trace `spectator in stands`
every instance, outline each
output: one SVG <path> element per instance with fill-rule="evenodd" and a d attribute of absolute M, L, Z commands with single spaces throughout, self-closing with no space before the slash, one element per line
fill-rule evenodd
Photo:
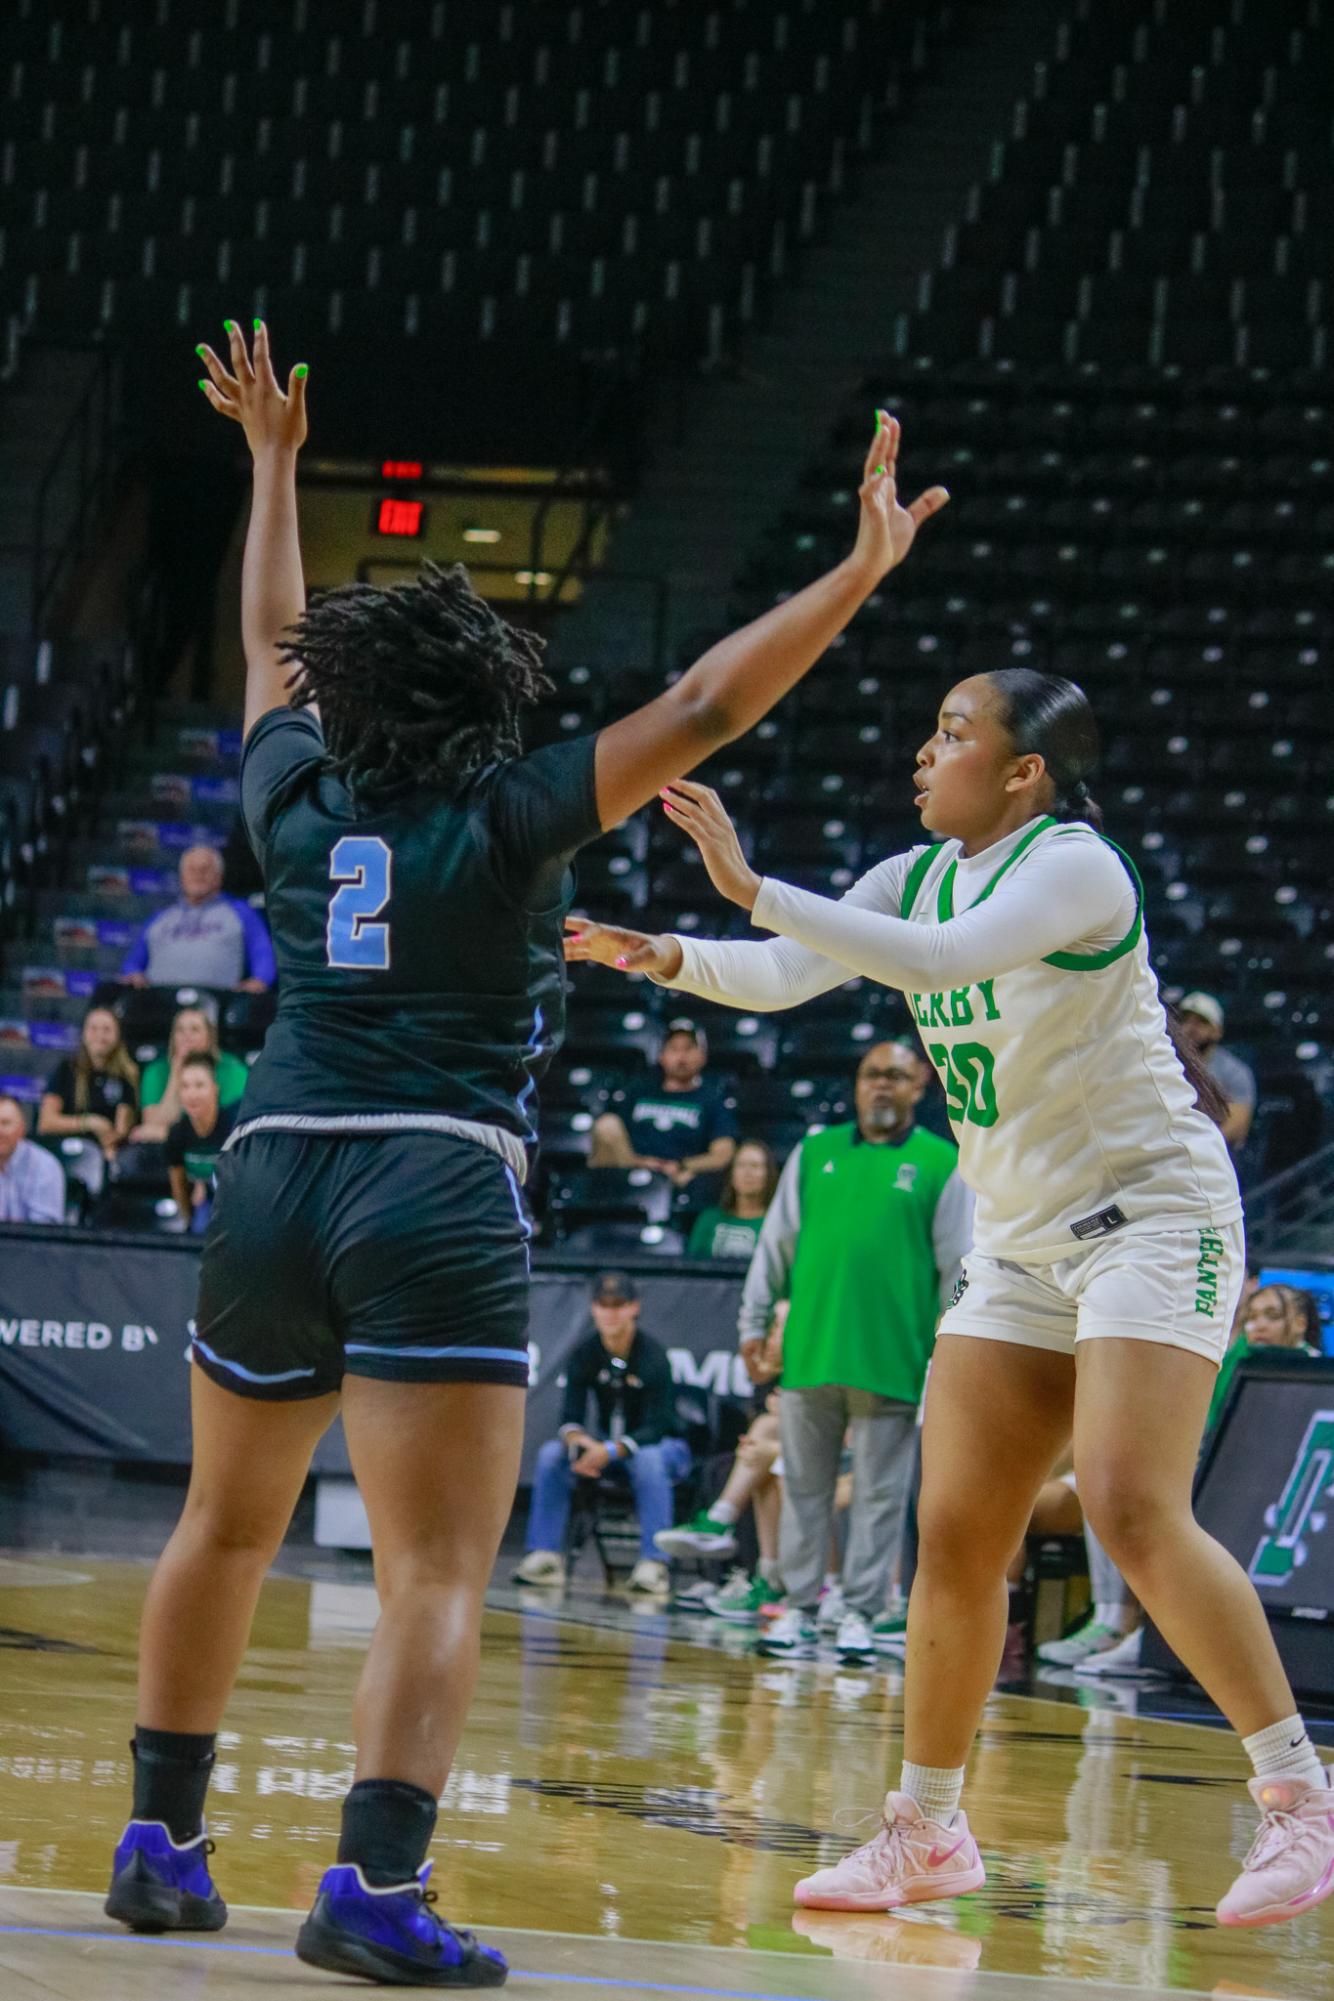
<path fill-rule="evenodd" d="M 183 1113 L 166 1134 L 165 1155 L 172 1196 L 182 1217 L 192 1230 L 202 1230 L 208 1221 L 216 1162 L 235 1124 L 235 1110 L 221 1105 L 215 1064 L 208 1052 L 196 1052 L 185 1059 L 181 1069 L 180 1090 Z"/>
<path fill-rule="evenodd" d="M 836 1649 L 848 1661 L 871 1658 L 878 1639 L 898 1638 L 903 1622 L 885 1620 L 886 1591 L 897 1559 L 916 1448 L 916 1417 L 940 1308 L 952 1295 L 971 1236 L 972 1202 L 957 1173 L 955 1147 L 916 1126 L 914 1112 L 926 1086 L 922 1059 L 908 1043 L 886 1042 L 867 1050 L 856 1073 L 855 1121 L 808 1134 L 787 1161 L 746 1279 L 739 1321 L 742 1353 L 748 1364 L 768 1339 L 775 1303 L 788 1294 L 780 1411 L 784 1479 L 779 1560 L 788 1606 L 759 1645 L 779 1656 L 809 1653 L 817 1643 L 816 1621 L 845 1432 L 852 1436 L 853 1498 L 843 1578 L 845 1612 L 837 1630 Z"/>
<path fill-rule="evenodd" d="M 669 1589 L 668 1566 L 656 1555 L 654 1537 L 672 1522 L 674 1484 L 687 1476 L 691 1462 L 688 1447 L 676 1433 L 677 1422 L 674 1386 L 666 1349 L 638 1326 L 641 1304 L 634 1282 L 626 1273 L 608 1271 L 595 1280 L 590 1306 L 595 1329 L 568 1359 L 560 1431 L 538 1453 L 526 1539 L 527 1553 L 514 1576 L 521 1583 L 551 1585 L 565 1582 L 564 1543 L 574 1479 L 598 1480 L 611 1471 L 629 1476 L 640 1530 L 640 1558 L 629 1580 L 629 1590 L 647 1595 L 665 1595 Z M 590 1401 L 597 1412 L 593 1429 L 588 1423 Z"/>
<path fill-rule="evenodd" d="M 264 921 L 249 905 L 222 894 L 223 866 L 219 853 L 208 845 L 186 849 L 179 864 L 180 899 L 146 922 L 123 964 L 122 979 L 134 987 L 187 985 L 262 992 L 272 985 L 277 974 L 272 945 Z"/>
<path fill-rule="evenodd" d="M 23 1105 L 11 1095 L 0 1093 L 0 1222 L 54 1224 L 66 1221 L 66 1188 L 64 1171 L 53 1155 L 26 1137 L 27 1120 Z"/>
<path fill-rule="evenodd" d="M 173 1018 L 167 1051 L 145 1065 L 140 1083 L 141 1121 L 130 1136 L 135 1140 L 161 1141 L 181 1115 L 180 1080 L 182 1065 L 190 1054 L 205 1052 L 213 1058 L 221 1105 L 232 1109 L 241 1101 L 249 1073 L 246 1065 L 236 1056 L 220 1050 L 216 1021 L 209 1007 L 182 1007 Z"/>
<path fill-rule="evenodd" d="M 624 1121 L 618 1114 L 602 1114 L 594 1124 L 590 1167 L 645 1167 L 665 1174 L 679 1188 L 685 1188 L 698 1174 L 720 1175 L 730 1166 L 736 1147 L 736 1124 L 720 1090 L 704 1079 L 708 1047 L 704 1032 L 686 1017 L 669 1022 L 660 1053 L 661 1085 L 638 1091 Z"/>
<path fill-rule="evenodd" d="M 1281 1349 L 1314 1357 L 1324 1352 L 1319 1306 L 1312 1293 L 1290 1285 L 1278 1283 L 1258 1286 L 1251 1299 L 1239 1336 L 1222 1360 L 1206 1423 L 1206 1439 L 1222 1410 L 1238 1367 L 1248 1358 L 1266 1350 Z"/>
<path fill-rule="evenodd" d="M 1216 997 L 1199 991 L 1186 994 L 1177 1010 L 1182 1028 L 1227 1101 L 1227 1113 L 1221 1128 L 1233 1156 L 1240 1152 L 1249 1134 L 1256 1107 L 1257 1091 L 1255 1075 L 1247 1064 L 1221 1045 L 1225 1022 L 1223 1007 Z"/>
<path fill-rule="evenodd" d="M 778 1162 L 773 1152 L 765 1142 L 748 1138 L 739 1143 L 725 1180 L 718 1205 L 701 1211 L 693 1223 L 686 1254 L 693 1258 L 747 1258 L 753 1255 L 764 1218 L 778 1183 Z"/>
<path fill-rule="evenodd" d="M 135 1122 L 139 1084 L 139 1069 L 124 1045 L 118 1019 L 110 1008 L 94 1005 L 84 1016 L 78 1052 L 62 1060 L 50 1077 L 40 1103 L 37 1132 L 44 1137 L 87 1136 L 96 1140 L 109 1160 L 128 1137 Z"/>

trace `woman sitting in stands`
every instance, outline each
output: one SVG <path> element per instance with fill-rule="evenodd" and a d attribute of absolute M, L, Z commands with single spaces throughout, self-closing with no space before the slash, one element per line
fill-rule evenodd
<path fill-rule="evenodd" d="M 139 1095 L 139 1069 L 123 1044 L 119 1019 L 109 1007 L 93 1006 L 85 1014 L 77 1053 L 62 1060 L 50 1077 L 40 1103 L 37 1131 L 43 1137 L 87 1136 L 96 1140 L 109 1160 L 132 1133 Z"/>
<path fill-rule="evenodd" d="M 1250 1300 L 1240 1332 L 1221 1364 L 1206 1424 L 1206 1439 L 1222 1411 L 1238 1367 L 1247 1359 L 1276 1347 L 1313 1357 L 1324 1352 L 1319 1305 L 1312 1293 L 1281 1282 L 1259 1286 Z"/>
<path fill-rule="evenodd" d="M 220 1050 L 216 1021 L 210 1011 L 198 1006 L 181 1007 L 173 1019 L 166 1053 L 154 1058 L 143 1070 L 141 1091 L 142 1121 L 129 1136 L 136 1141 L 163 1141 L 184 1112 L 180 1091 L 182 1067 L 190 1054 L 205 1053 L 213 1058 L 221 1106 L 231 1109 L 241 1101 L 248 1075 L 247 1065 L 234 1055 Z"/>
<path fill-rule="evenodd" d="M 739 1144 L 727 1174 L 718 1205 L 704 1210 L 695 1219 L 688 1242 L 687 1255 L 698 1259 L 739 1258 L 749 1259 L 754 1251 L 760 1229 L 776 1189 L 779 1171 L 775 1153 L 762 1141 L 747 1138 Z"/>

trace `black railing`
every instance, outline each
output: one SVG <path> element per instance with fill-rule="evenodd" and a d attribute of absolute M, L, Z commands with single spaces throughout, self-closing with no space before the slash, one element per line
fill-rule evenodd
<path fill-rule="evenodd" d="M 33 508 L 30 625 L 33 638 L 43 637 L 46 618 L 70 564 L 82 554 L 113 469 L 118 364 L 113 351 L 100 345 L 81 350 L 91 357 L 92 366 L 76 406 L 37 485 Z M 52 497 L 56 484 L 72 470 L 75 484 L 74 503 L 64 529 L 51 529 Z"/>
<path fill-rule="evenodd" d="M 543 558 L 548 517 L 558 501 L 582 501 L 583 514 L 578 537 L 558 575 L 546 586 L 547 599 L 556 604 L 569 577 L 582 574 L 579 565 L 586 565 L 597 531 L 610 516 L 628 476 L 613 469 L 625 467 L 628 441 L 623 431 L 630 422 L 627 364 L 623 360 L 615 362 L 604 374 L 582 430 L 571 445 L 565 461 L 535 509 L 530 526 L 529 599 L 538 602 L 548 570 Z M 643 418 L 642 395 L 634 412 L 632 429 L 638 434 Z M 633 460 L 636 448 L 631 444 L 628 455 Z"/>
<path fill-rule="evenodd" d="M 1289 1257 L 1304 1263 L 1324 1263 L 1334 1252 L 1334 1142 L 1328 1142 L 1305 1159 L 1246 1192 L 1247 1244 L 1252 1254 L 1268 1261 Z"/>
<path fill-rule="evenodd" d="M 671 586 L 662 573 L 605 571 L 597 569 L 579 576 L 584 585 L 594 581 L 600 586 L 629 585 L 650 600 L 651 639 L 649 664 L 659 676 L 665 671 L 665 653 Z M 363 558 L 356 568 L 356 581 L 371 582 L 372 574 L 386 570 L 416 574 L 422 558 L 373 555 Z M 562 601 L 562 591 L 572 576 L 572 566 L 568 562 L 558 578 L 549 579 L 549 587 L 533 609 L 544 614 L 555 613 Z M 513 564 L 469 561 L 465 564 L 471 575 L 483 577 L 489 574 L 516 580 Z M 529 609 L 531 595 L 510 601 Z M 498 597 L 492 601 L 503 615 L 506 600 Z"/>

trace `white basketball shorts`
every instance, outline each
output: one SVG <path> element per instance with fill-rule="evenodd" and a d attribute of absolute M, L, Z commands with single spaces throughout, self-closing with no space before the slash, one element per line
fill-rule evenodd
<path fill-rule="evenodd" d="M 962 1285 L 941 1319 L 938 1331 L 1043 1348 L 1073 1356 L 1077 1342 L 1111 1337 L 1137 1339 L 1185 1348 L 1218 1365 L 1227 1349 L 1245 1271 L 1244 1227 L 1238 1222 L 1108 1236 L 1051 1265 L 1025 1265 L 971 1251 L 965 1258 Z"/>

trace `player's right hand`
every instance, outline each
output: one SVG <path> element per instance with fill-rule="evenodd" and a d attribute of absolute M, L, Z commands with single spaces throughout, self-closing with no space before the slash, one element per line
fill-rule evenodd
<path fill-rule="evenodd" d="M 666 934 L 653 935 L 599 923 L 589 918 L 572 915 L 565 918 L 564 956 L 568 963 L 591 962 L 609 966 L 626 973 L 645 973 L 669 980 L 679 973 L 682 962 L 681 947 L 675 938 Z"/>
<path fill-rule="evenodd" d="M 307 438 L 305 364 L 298 364 L 291 372 L 286 393 L 280 388 L 273 370 L 268 330 L 262 321 L 257 324 L 253 342 L 253 357 L 247 350 L 244 336 L 237 322 L 226 323 L 231 366 L 230 371 L 206 343 L 195 349 L 208 372 L 201 385 L 214 410 L 242 425 L 253 456 L 257 458 L 267 452 L 297 453 Z"/>

